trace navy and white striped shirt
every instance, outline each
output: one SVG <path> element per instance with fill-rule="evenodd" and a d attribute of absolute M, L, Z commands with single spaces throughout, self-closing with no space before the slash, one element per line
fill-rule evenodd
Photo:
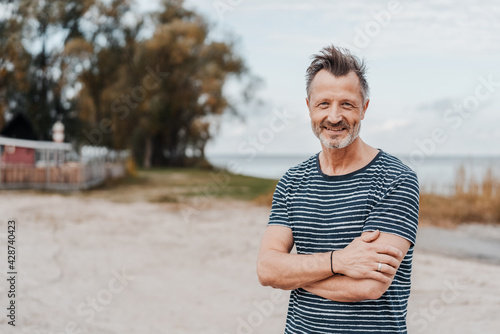
<path fill-rule="evenodd" d="M 310 254 L 342 249 L 363 232 L 376 230 L 401 236 L 411 242 L 410 248 L 399 268 L 389 289 L 377 300 L 369 300 L 347 303 L 333 301 L 320 297 L 300 288 L 291 292 L 285 332 L 290 334 L 305 333 L 406 333 L 407 304 L 410 292 L 410 278 L 413 252 L 418 222 L 419 200 L 419 188 L 417 176 L 412 170 L 395 157 L 381 150 L 370 163 L 362 168 L 349 174 L 330 176 L 323 173 L 319 165 L 319 153 L 300 164 L 289 169 L 279 182 L 274 195 L 269 225 L 282 225 L 292 229 L 294 241 L 298 254 Z"/>

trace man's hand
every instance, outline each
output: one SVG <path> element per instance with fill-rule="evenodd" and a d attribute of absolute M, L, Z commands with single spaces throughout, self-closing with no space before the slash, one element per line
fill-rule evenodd
<path fill-rule="evenodd" d="M 384 281 L 368 278 L 362 278 L 360 279 L 347 276 L 335 275 L 320 281 L 314 282 L 301 288 L 327 299 L 340 302 L 355 302 L 369 299 L 372 300 L 380 298 L 387 290 L 390 286 L 396 272 L 394 269 L 390 269 L 387 263 L 383 264 L 381 269 L 382 273 L 377 272 L 378 264 L 375 260 L 368 260 L 364 261 L 363 256 L 361 256 L 362 263 L 357 262 L 355 254 L 366 254 L 367 259 L 381 255 L 391 257 L 388 253 L 395 255 L 394 247 L 400 251 L 401 256 L 397 257 L 398 265 L 409 250 L 411 243 L 407 240 L 397 235 L 375 231 L 376 232 L 364 232 L 361 237 L 357 238 L 349 245 L 341 251 L 337 251 L 332 254 L 339 253 L 340 257 L 352 261 L 343 272 L 348 273 L 345 275 L 358 275 L 363 276 L 363 271 L 369 268 L 363 277 L 370 277 L 374 274 L 382 276 Z M 348 249 L 354 250 L 353 254 L 346 255 Z M 383 251 L 380 255 L 377 251 L 379 245 Z M 334 266 L 336 260 L 334 256 L 333 262 Z M 391 264 L 390 268 L 395 268 Z M 393 275 L 388 273 L 393 271 Z M 392 251 L 387 252 L 390 248 Z"/>
<path fill-rule="evenodd" d="M 380 236 L 380 232 L 376 230 L 377 231 L 365 233 L 361 236 L 356 238 L 347 246 L 343 250 L 334 251 L 332 258 L 332 265 L 334 272 L 339 273 L 352 278 L 361 279 L 373 279 L 385 283 L 390 283 L 398 268 L 403 256 L 402 252 L 397 248 L 390 245 L 371 243 Z M 381 263 L 381 270 L 378 272 L 379 263 Z"/>

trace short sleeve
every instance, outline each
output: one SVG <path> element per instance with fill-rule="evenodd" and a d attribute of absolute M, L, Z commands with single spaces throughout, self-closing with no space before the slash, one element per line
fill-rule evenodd
<path fill-rule="evenodd" d="M 402 174 L 393 181 L 384 195 L 369 214 L 364 225 L 363 232 L 377 230 L 382 232 L 394 234 L 404 238 L 411 242 L 412 246 L 415 244 L 418 224 L 419 204 L 419 188 L 418 179 L 413 170 Z"/>
<path fill-rule="evenodd" d="M 286 173 L 280 180 L 277 185 L 273 197 L 271 211 L 269 219 L 268 225 L 279 225 L 291 228 L 290 222 L 288 216 L 287 208 L 286 183 Z"/>

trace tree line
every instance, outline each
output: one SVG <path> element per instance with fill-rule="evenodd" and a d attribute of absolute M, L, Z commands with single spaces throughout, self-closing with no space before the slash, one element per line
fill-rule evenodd
<path fill-rule="evenodd" d="M 210 37 L 211 25 L 202 15 L 186 7 L 183 0 L 162 0 L 158 11 L 139 13 L 138 3 L 128 0 L 67 0 L 45 1 L 17 0 L 2 3 L 0 18 L 0 128 L 4 125 L 6 116 L 21 112 L 28 116 L 42 140 L 50 140 L 52 126 L 56 120 L 61 120 L 65 126 L 66 141 L 80 145 L 97 145 L 117 149 L 131 149 L 138 163 L 145 166 L 184 166 L 205 160 L 205 145 L 215 134 L 220 116 L 227 112 L 237 113 L 235 106 L 224 94 L 224 85 L 233 78 L 247 85 L 243 90 L 242 99 L 250 100 L 255 84 L 242 58 L 236 53 L 235 41 L 221 41 Z"/>

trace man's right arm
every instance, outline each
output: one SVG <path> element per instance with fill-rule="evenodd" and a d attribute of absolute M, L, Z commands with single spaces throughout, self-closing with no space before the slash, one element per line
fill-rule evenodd
<path fill-rule="evenodd" d="M 330 265 L 330 253 L 320 253 L 308 255 L 290 254 L 294 242 L 291 229 L 283 226 L 271 226 L 267 227 L 261 243 L 257 264 L 257 272 L 261 285 L 268 286 L 285 290 L 292 290 L 308 284 L 316 282 L 332 276 Z"/>
<path fill-rule="evenodd" d="M 332 276 L 330 257 L 330 252 L 306 255 L 302 254 L 290 254 L 293 244 L 293 237 L 291 229 L 287 227 L 270 225 L 267 229 L 262 240 L 257 266 L 258 277 L 262 285 L 288 290 L 299 288 Z M 390 284 L 390 279 L 386 274 L 392 275 L 400 264 L 397 258 L 401 257 L 401 250 L 388 245 L 370 244 L 381 233 L 377 231 L 357 238 L 341 252 L 334 252 L 333 268 L 336 273 L 340 273 L 353 278 L 362 279 L 371 279 Z M 384 267 L 387 273 L 377 272 L 372 269 L 380 263 L 389 265 Z M 352 264 L 345 267 L 346 263 Z"/>

